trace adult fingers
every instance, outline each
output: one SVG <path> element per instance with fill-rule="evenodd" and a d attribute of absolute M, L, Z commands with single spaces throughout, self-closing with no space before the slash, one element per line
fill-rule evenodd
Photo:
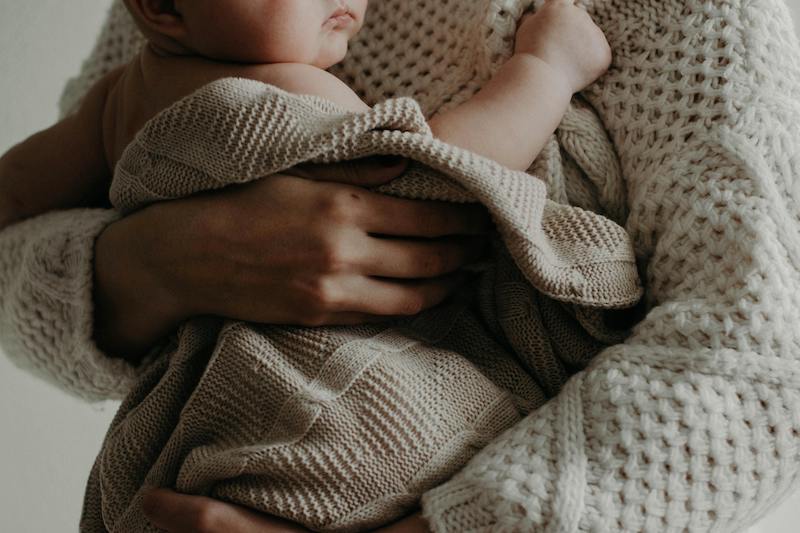
<path fill-rule="evenodd" d="M 392 280 L 359 276 L 351 276 L 340 281 L 339 286 L 343 296 L 339 301 L 342 310 L 376 316 L 412 316 L 441 303 L 472 276 L 462 271 L 433 279 L 423 280 Z"/>
<path fill-rule="evenodd" d="M 318 181 L 327 181 L 366 187 L 377 186 L 387 183 L 400 176 L 406 169 L 409 161 L 401 157 L 389 156 L 377 156 L 332 164 L 304 164 L 295 167 L 283 173 Z"/>
<path fill-rule="evenodd" d="M 491 220 L 485 208 L 477 204 L 457 204 L 449 202 L 410 200 L 386 195 L 359 188 L 351 187 L 335 191 L 328 191 L 324 196 L 326 208 L 334 211 L 336 216 L 341 215 L 357 223 L 360 228 L 367 232 L 387 235 L 409 237 L 438 237 L 452 235 L 475 235 L 488 233 L 491 226 Z"/>
<path fill-rule="evenodd" d="M 487 240 L 484 236 L 470 237 L 455 237 L 432 240 L 416 240 L 366 237 L 369 241 L 358 248 L 365 254 L 358 262 L 358 266 L 363 269 L 364 274 L 380 277 L 410 279 L 433 278 L 454 272 L 465 265 L 476 261 L 482 257 L 487 247 Z"/>
<path fill-rule="evenodd" d="M 265 516 L 242 507 L 204 497 L 186 495 L 165 489 L 153 489 L 143 497 L 143 510 L 147 518 L 156 526 L 170 533 L 308 533 L 307 529 L 277 518 Z"/>
<path fill-rule="evenodd" d="M 486 209 L 477 204 L 457 204 L 445 202 L 410 200 L 371 193 L 366 198 L 366 208 L 363 212 L 362 228 L 371 233 L 394 236 L 431 238 L 452 235 L 476 235 L 487 234 L 491 227 L 491 220 Z"/>
<path fill-rule="evenodd" d="M 315 325 L 334 326 L 340 326 L 357 325 L 379 323 L 386 322 L 391 319 L 397 317 L 390 315 L 378 315 L 354 312 L 340 312 L 329 315 L 325 321 Z"/>
<path fill-rule="evenodd" d="M 208 498 L 184 495 L 170 490 L 162 489 L 154 489 L 144 495 L 142 505 L 144 514 L 154 525 L 171 533 L 181 533 L 193 531 L 217 531 L 222 524 L 229 521 L 227 515 L 228 511 L 217 502 Z M 246 530 L 238 527 L 233 527 L 229 530 L 233 533 L 245 533 Z"/>

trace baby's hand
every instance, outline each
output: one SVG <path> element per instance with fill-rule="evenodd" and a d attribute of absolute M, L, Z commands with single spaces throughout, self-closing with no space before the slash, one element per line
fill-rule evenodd
<path fill-rule="evenodd" d="M 548 0 L 537 12 L 524 16 L 516 33 L 515 54 L 527 54 L 536 56 L 564 75 L 573 92 L 578 92 L 598 79 L 609 68 L 611 61 L 611 49 L 602 31 L 585 11 L 575 5 L 573 0 Z"/>

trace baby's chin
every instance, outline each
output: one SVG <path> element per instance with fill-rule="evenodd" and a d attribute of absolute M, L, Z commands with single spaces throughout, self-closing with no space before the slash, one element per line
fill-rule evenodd
<path fill-rule="evenodd" d="M 333 43 L 320 53 L 317 60 L 313 64 L 318 67 L 323 69 L 327 69 L 343 61 L 347 55 L 348 49 L 348 41 L 343 39 L 340 43 Z"/>

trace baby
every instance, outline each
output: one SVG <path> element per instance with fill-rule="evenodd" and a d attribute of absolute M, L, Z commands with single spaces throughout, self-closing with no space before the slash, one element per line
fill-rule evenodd
<path fill-rule="evenodd" d="M 346 85 L 324 70 L 344 59 L 349 41 L 362 27 L 368 0 L 127 0 L 127 5 L 149 41 L 134 61 L 103 78 L 92 88 L 76 113 L 14 148 L 0 160 L 0 226 L 53 209 L 97 204 L 98 199 L 107 195 L 112 172 L 127 146 L 146 122 L 177 101 L 213 81 L 228 77 L 246 78 L 274 85 L 288 92 L 321 96 L 356 114 L 370 109 Z M 608 68 L 610 53 L 605 38 L 586 13 L 568 1 L 552 0 L 535 14 L 523 20 L 517 32 L 515 54 L 472 99 L 431 119 L 429 123 L 436 138 L 486 156 L 518 171 L 527 169 L 557 126 L 573 94 L 593 81 Z M 58 176 L 55 182 L 46 181 L 46 176 Z M 358 490 L 358 479 L 351 482 Z M 408 453 L 398 449 L 397 456 Z"/>
<path fill-rule="evenodd" d="M 356 113 L 369 109 L 348 86 L 325 70 L 344 59 L 350 41 L 363 24 L 369 0 L 125 0 L 128 7 L 149 42 L 131 63 L 105 76 L 90 89 L 77 112 L 13 148 L 0 159 L 0 229 L 12 223 L 50 210 L 91 206 L 105 203 L 113 171 L 123 152 L 142 126 L 159 112 L 208 83 L 226 77 L 246 78 L 270 84 L 292 93 L 322 96 Z M 518 29 L 514 55 L 475 96 L 463 104 L 433 117 L 428 123 L 437 138 L 495 160 L 513 169 L 527 170 L 557 126 L 573 94 L 593 82 L 609 67 L 610 51 L 604 36 L 588 15 L 570 0 L 550 0 L 534 15 L 524 18 Z"/>

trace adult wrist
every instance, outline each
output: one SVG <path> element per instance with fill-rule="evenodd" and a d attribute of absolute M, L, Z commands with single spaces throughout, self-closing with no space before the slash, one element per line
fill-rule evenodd
<path fill-rule="evenodd" d="M 112 357 L 119 357 L 135 364 L 156 344 L 187 318 L 179 297 L 161 283 L 158 277 L 155 241 L 164 238 L 164 232 L 169 229 L 157 223 L 159 212 L 147 209 L 109 225 L 99 236 L 95 245 L 94 274 L 94 296 L 95 340 L 98 347 Z"/>

